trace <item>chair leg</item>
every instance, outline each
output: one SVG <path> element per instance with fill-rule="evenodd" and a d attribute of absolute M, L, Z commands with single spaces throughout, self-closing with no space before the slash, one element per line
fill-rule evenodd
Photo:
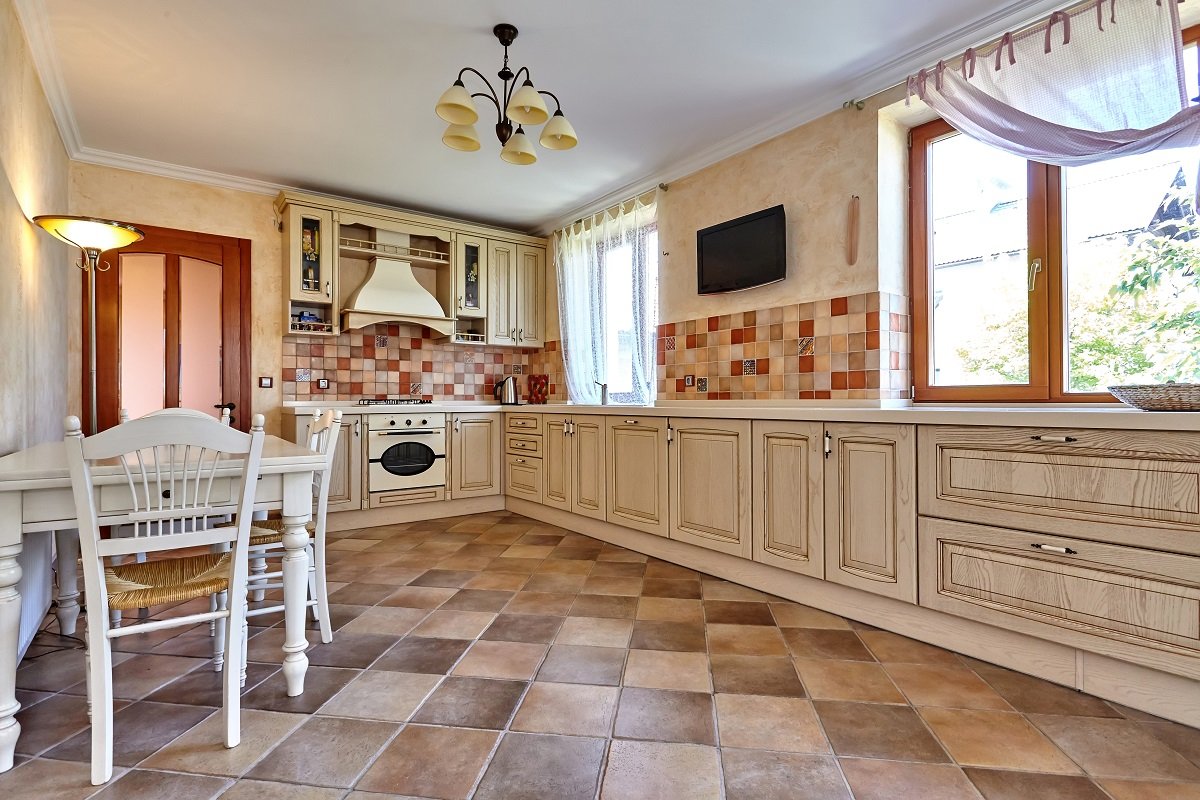
<path fill-rule="evenodd" d="M 111 778 L 113 770 L 113 682 L 111 648 L 102 619 L 100 617 L 93 626 L 93 620 L 89 619 L 88 632 L 88 663 L 91 706 L 91 781 L 93 785 L 102 785 Z"/>
<path fill-rule="evenodd" d="M 265 557 L 259 556 L 250 558 L 248 582 L 250 587 L 250 600 L 254 602 L 262 602 L 265 598 L 265 590 L 260 588 L 257 589 L 253 588 L 256 583 L 261 583 L 263 579 L 261 577 L 267 570 L 267 562 Z"/>
<path fill-rule="evenodd" d="M 314 610 L 319 622 L 322 643 L 330 643 L 333 639 L 329 608 L 326 574 L 326 565 L 324 540 L 315 543 L 313 550 L 313 568 L 309 578 L 312 583 L 311 595 L 316 602 Z"/>
<path fill-rule="evenodd" d="M 307 597 L 309 601 L 315 600 L 316 594 L 315 557 L 313 544 L 305 547 L 309 562 L 309 567 Z M 319 610 L 315 604 L 310 607 L 313 620 L 320 620 L 320 615 Z"/>
<path fill-rule="evenodd" d="M 240 742 L 240 701 L 241 687 L 244 682 L 241 670 L 235 667 L 243 662 L 246 644 L 245 639 L 245 617 L 232 612 L 234 608 L 245 610 L 245 604 L 234 599 L 228 606 L 231 612 L 228 618 L 222 618 L 224 640 L 229 667 L 225 669 L 222 679 L 223 693 L 223 719 L 225 731 L 225 746 L 229 748 L 236 747 Z"/>
<path fill-rule="evenodd" d="M 221 672 L 226 661 L 227 649 L 226 645 L 228 622 L 227 617 L 220 617 L 215 620 L 216 625 L 215 634 L 213 638 L 213 668 L 215 672 Z M 228 605 L 227 598 L 227 592 L 224 591 L 214 595 L 218 609 Z"/>
<path fill-rule="evenodd" d="M 240 676 L 239 687 L 244 687 L 247 679 L 248 657 L 248 616 L 245 611 L 248 611 L 248 602 L 244 602 L 241 623 L 242 630 L 241 635 L 242 645 L 240 667 Z"/>

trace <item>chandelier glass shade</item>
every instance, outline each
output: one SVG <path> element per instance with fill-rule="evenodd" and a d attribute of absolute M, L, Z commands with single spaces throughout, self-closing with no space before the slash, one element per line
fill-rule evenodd
<path fill-rule="evenodd" d="M 492 30 L 504 49 L 503 65 L 497 76 L 500 80 L 499 90 L 479 71 L 469 66 L 461 69 L 456 80 L 439 98 L 435 107 L 436 114 L 449 124 L 442 138 L 443 143 L 455 150 L 472 151 L 480 149 L 481 144 L 474 126 L 480 118 L 474 99 L 482 98 L 493 103 L 497 113 L 495 132 L 502 147 L 501 158 L 510 164 L 527 165 L 537 162 L 537 154 L 523 126 L 545 125 L 538 139 L 539 145 L 548 150 L 567 150 L 579 143 L 575 130 L 563 114 L 558 98 L 551 92 L 537 89 L 532 82 L 528 68 L 523 67 L 515 73 L 508 67 L 508 48 L 517 36 L 517 29 L 509 24 L 499 24 Z M 485 84 L 486 91 L 470 92 L 462 79 L 469 72 Z M 554 99 L 555 111 L 550 113 L 543 96 Z"/>

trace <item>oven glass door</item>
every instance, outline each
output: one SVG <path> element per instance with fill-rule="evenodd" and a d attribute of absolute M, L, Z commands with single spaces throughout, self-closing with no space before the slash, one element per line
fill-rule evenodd
<path fill-rule="evenodd" d="M 412 477 L 426 472 L 432 468 L 442 456 L 437 455 L 431 447 L 423 442 L 410 440 L 401 440 L 391 443 L 380 455 L 377 462 L 383 470 L 392 475 L 403 477 Z"/>

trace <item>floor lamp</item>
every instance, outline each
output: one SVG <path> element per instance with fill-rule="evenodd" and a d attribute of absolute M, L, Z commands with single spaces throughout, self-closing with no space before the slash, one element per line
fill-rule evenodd
<path fill-rule="evenodd" d="M 33 222 L 60 240 L 80 249 L 83 257 L 78 267 L 87 274 L 89 322 L 90 424 L 90 434 L 98 433 L 96 310 L 96 273 L 108 270 L 111 265 L 98 261 L 102 252 L 127 246 L 143 239 L 145 233 L 131 225 L 116 221 L 77 216 L 57 215 L 41 215 L 33 218 Z"/>

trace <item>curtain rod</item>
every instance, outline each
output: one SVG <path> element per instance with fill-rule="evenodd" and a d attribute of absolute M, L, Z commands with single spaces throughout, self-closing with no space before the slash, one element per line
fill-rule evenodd
<path fill-rule="evenodd" d="M 665 183 L 660 183 L 655 187 L 634 195 L 602 209 L 599 209 L 588 215 L 565 225 L 557 230 L 561 230 L 572 227 L 581 223 L 586 223 L 598 215 L 620 210 L 626 203 L 635 202 L 648 195 L 657 191 L 665 192 L 669 190 L 669 184 Z"/>

